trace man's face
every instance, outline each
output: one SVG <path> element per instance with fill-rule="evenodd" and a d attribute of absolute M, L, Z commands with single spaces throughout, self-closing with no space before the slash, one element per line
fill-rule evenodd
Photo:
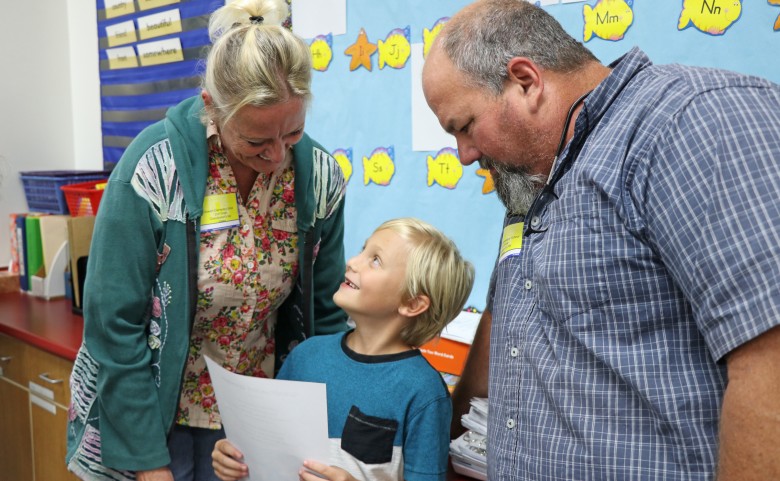
<path fill-rule="evenodd" d="M 461 163 L 467 165 L 477 162 L 491 172 L 500 199 L 512 213 L 525 213 L 548 175 L 551 158 L 549 152 L 552 135 L 546 130 L 539 127 L 538 114 L 528 110 L 521 87 L 510 83 L 498 97 L 487 90 L 469 83 L 467 77 L 455 67 L 443 51 L 435 48 L 428 55 L 423 72 L 423 89 L 428 103 L 445 130 L 455 136 Z"/>

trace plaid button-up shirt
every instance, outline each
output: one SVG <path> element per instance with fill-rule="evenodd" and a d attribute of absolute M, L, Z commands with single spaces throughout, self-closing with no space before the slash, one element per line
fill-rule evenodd
<path fill-rule="evenodd" d="M 490 360 L 488 452 L 489 480 L 711 480 L 716 466 L 720 407 L 726 382 L 725 354 L 780 322 L 780 122 L 780 87 L 765 80 L 721 71 L 669 65 L 656 67 L 636 48 L 612 65 L 612 73 L 589 95 L 576 122 L 574 140 L 586 137 L 582 150 L 554 190 L 558 196 L 541 214 L 541 232 L 525 236 L 521 251 L 500 261 L 496 266 Z"/>

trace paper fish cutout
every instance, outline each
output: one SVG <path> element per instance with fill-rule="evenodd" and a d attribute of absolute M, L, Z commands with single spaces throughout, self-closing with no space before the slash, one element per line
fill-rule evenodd
<path fill-rule="evenodd" d="M 390 181 L 394 174 L 395 169 L 394 162 L 394 148 L 391 146 L 387 148 L 381 147 L 377 148 L 371 153 L 370 157 L 363 157 L 364 179 L 364 185 L 368 185 L 370 181 L 378 185 L 385 186 L 389 185 Z"/>
<path fill-rule="evenodd" d="M 683 9 L 681 13 L 678 25 L 678 30 L 683 30 L 692 25 L 697 29 L 703 32 L 714 36 L 723 34 L 741 15 L 741 0 L 683 0 Z"/>
<path fill-rule="evenodd" d="M 776 31 L 780 30 L 780 16 L 779 14 L 775 21 L 774 25 L 773 30 Z M 780 0 L 768 0 L 768 4 L 773 5 L 780 6 Z"/>
<path fill-rule="evenodd" d="M 322 72 L 326 71 L 332 59 L 332 33 L 324 36 L 322 35 L 315 37 L 310 44 L 310 49 L 312 60 L 312 65 L 313 69 Z"/>
<path fill-rule="evenodd" d="M 583 6 L 584 28 L 583 41 L 588 42 L 594 35 L 604 40 L 617 41 L 623 39 L 624 35 L 633 22 L 633 12 L 631 6 L 633 1 L 629 0 L 628 4 L 625 0 L 598 0 L 594 6 L 587 5 Z"/>
<path fill-rule="evenodd" d="M 395 29 L 389 32 L 385 40 L 378 40 L 379 60 L 379 68 L 383 69 L 385 65 L 389 66 L 396 69 L 400 69 L 404 67 L 411 53 L 410 36 L 410 26 L 403 29 Z"/>
<path fill-rule="evenodd" d="M 462 177 L 463 169 L 456 150 L 452 148 L 448 147 L 440 150 L 435 157 L 431 156 L 427 156 L 427 167 L 428 171 L 427 180 L 427 185 L 430 187 L 434 182 L 448 189 L 453 189 Z"/>
<path fill-rule="evenodd" d="M 377 50 L 377 46 L 369 42 L 365 30 L 361 28 L 356 42 L 347 48 L 344 53 L 351 56 L 350 66 L 350 70 L 353 71 L 362 66 L 370 71 L 372 70 L 371 57 Z"/>
<path fill-rule="evenodd" d="M 484 182 L 482 188 L 482 193 L 487 194 L 492 192 L 495 190 L 495 186 L 494 181 L 490 172 L 488 169 L 478 168 L 475 173 L 479 176 L 484 177 Z"/>
<path fill-rule="evenodd" d="M 444 25 L 449 19 L 449 17 L 443 17 L 436 21 L 430 30 L 425 28 L 423 30 L 423 57 L 426 58 L 432 44 L 435 39 L 438 35 Z"/>
<path fill-rule="evenodd" d="M 346 149 L 337 149 L 333 151 L 332 155 L 336 160 L 338 164 L 342 170 L 346 182 L 348 182 L 352 174 L 353 169 L 352 164 L 352 151 L 351 147 Z"/>

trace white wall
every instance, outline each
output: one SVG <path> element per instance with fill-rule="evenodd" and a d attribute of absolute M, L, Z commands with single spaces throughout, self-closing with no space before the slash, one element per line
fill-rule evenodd
<path fill-rule="evenodd" d="M 34 170 L 85 169 L 102 169 L 102 155 L 100 122 L 98 50 L 95 1 L 91 0 L 39 0 L 34 2 L 24 1 L 4 2 L 0 25 L 0 223 L 0 266 L 6 266 L 10 258 L 8 214 L 15 212 L 27 212 L 27 207 L 18 172 Z"/>

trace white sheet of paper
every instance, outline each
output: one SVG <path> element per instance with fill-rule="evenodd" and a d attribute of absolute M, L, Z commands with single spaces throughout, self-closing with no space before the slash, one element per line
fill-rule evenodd
<path fill-rule="evenodd" d="M 476 313 L 461 311 L 458 316 L 445 327 L 441 335 L 444 338 L 468 344 L 472 344 L 481 317 L 481 313 Z"/>
<path fill-rule="evenodd" d="M 304 38 L 310 39 L 320 35 L 331 33 L 335 35 L 342 35 L 346 33 L 346 0 L 294 0 L 292 4 L 291 14 L 292 18 L 292 28 L 295 33 Z"/>
<path fill-rule="evenodd" d="M 223 368 L 209 358 L 205 357 L 227 438 L 244 454 L 244 462 L 249 466 L 249 480 L 298 480 L 298 471 L 306 458 L 329 464 L 329 451 L 326 388 L 325 384 L 256 378 L 233 373 Z"/>
<path fill-rule="evenodd" d="M 447 133 L 441 126 L 438 120 L 427 104 L 422 88 L 422 70 L 424 63 L 422 43 L 413 43 L 411 47 L 411 99 L 412 103 L 411 107 L 412 151 L 438 151 L 445 147 L 457 148 L 455 137 Z"/>

